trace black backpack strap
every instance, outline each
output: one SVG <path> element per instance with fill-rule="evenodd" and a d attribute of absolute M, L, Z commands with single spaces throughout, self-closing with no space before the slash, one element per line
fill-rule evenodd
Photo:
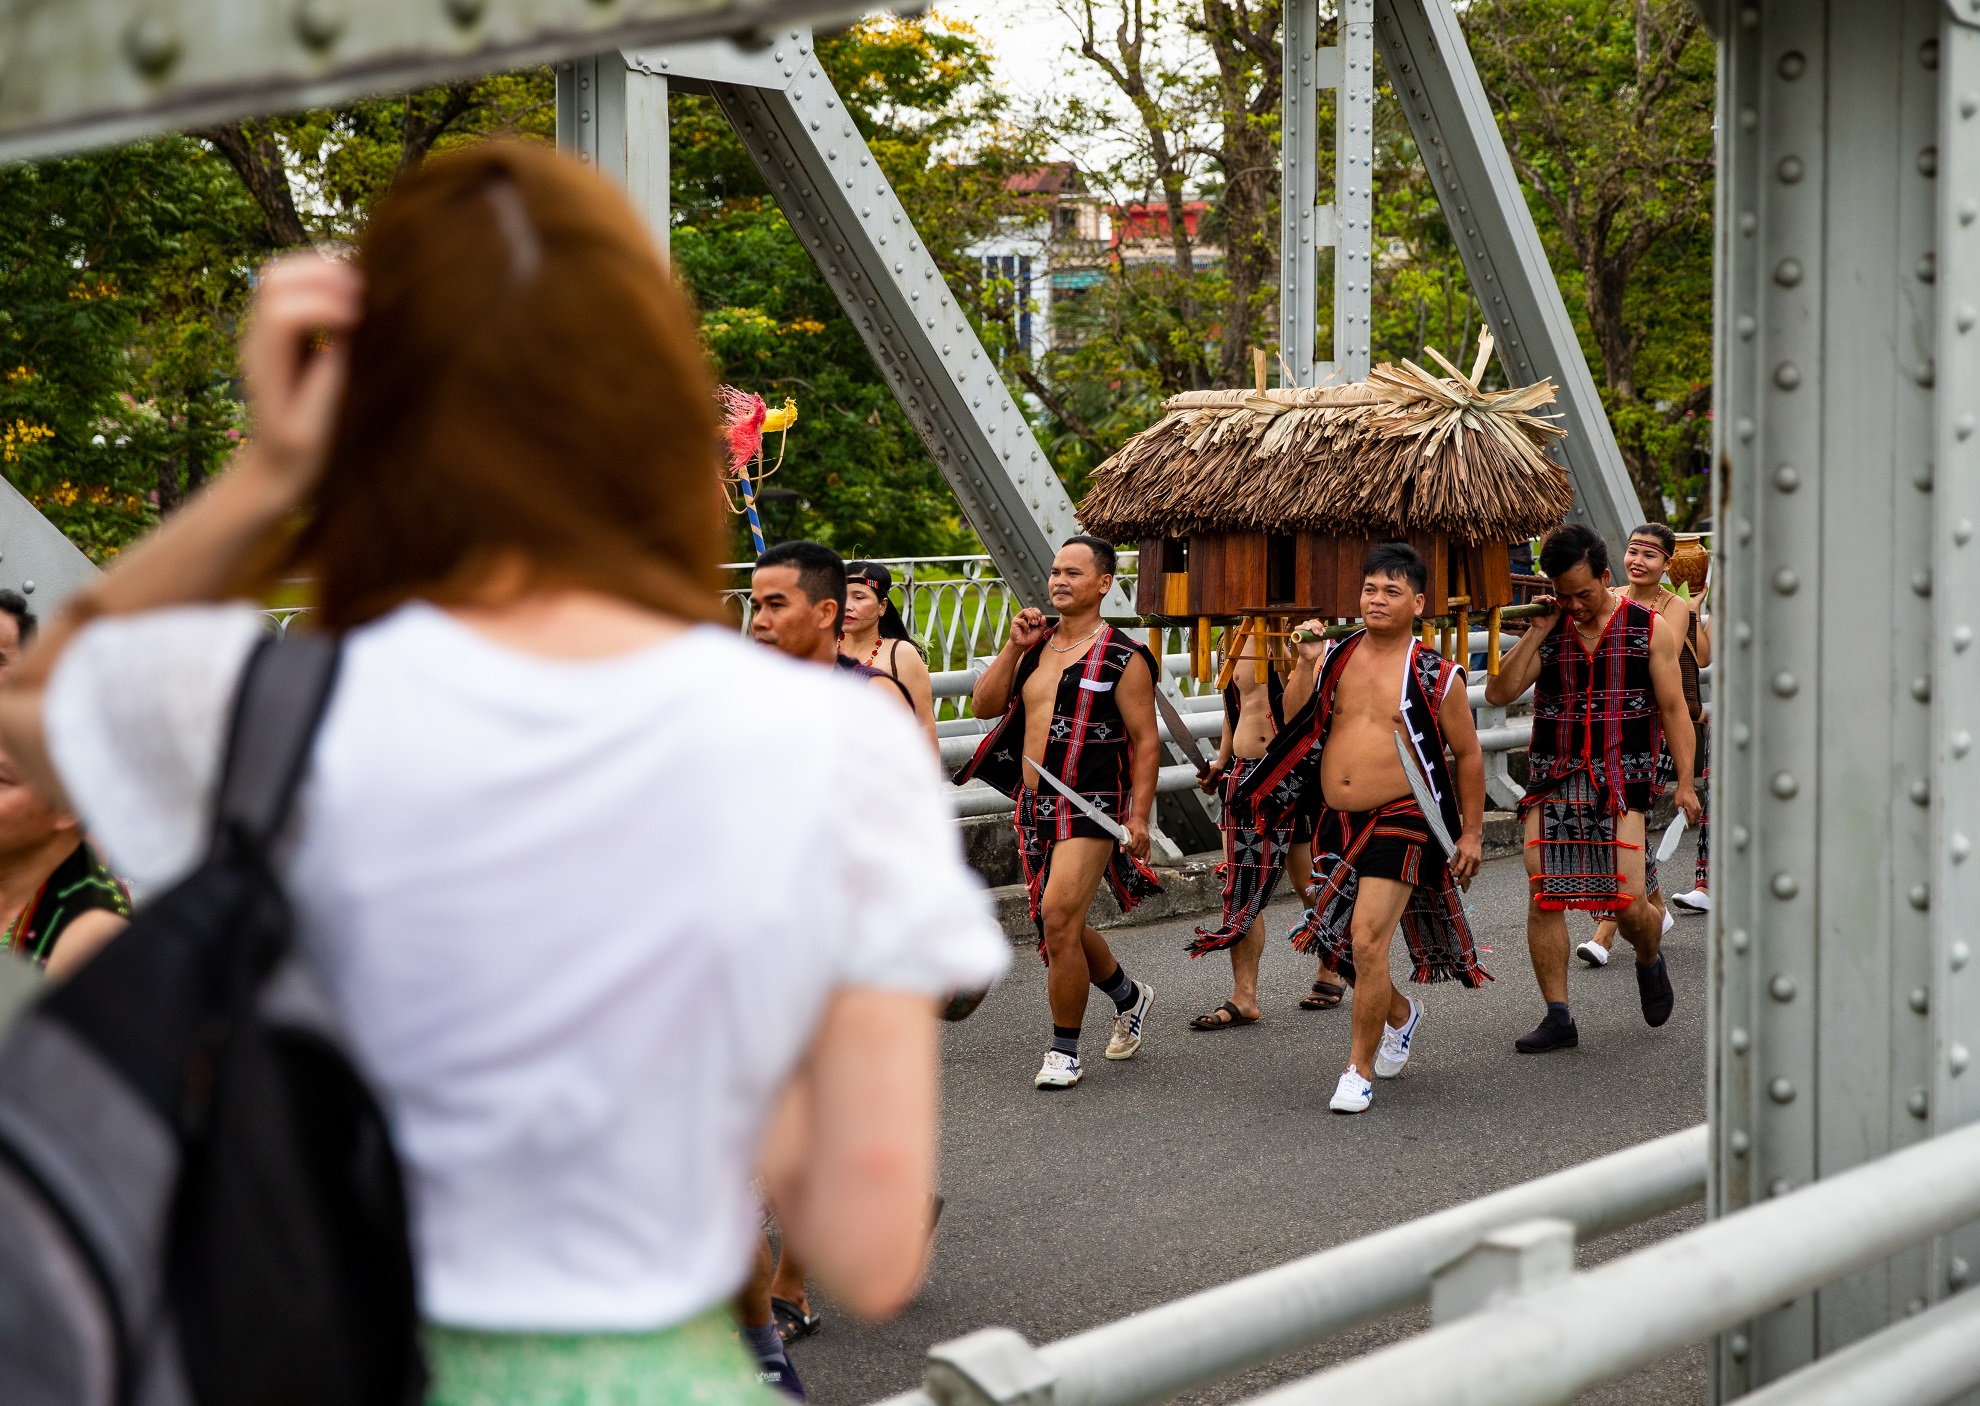
<path fill-rule="evenodd" d="M 215 836 L 231 830 L 267 847 L 282 828 L 307 765 L 315 735 L 335 685 L 341 655 L 340 640 L 334 636 L 300 632 L 260 642 L 250 656 L 238 686 L 215 809 Z"/>

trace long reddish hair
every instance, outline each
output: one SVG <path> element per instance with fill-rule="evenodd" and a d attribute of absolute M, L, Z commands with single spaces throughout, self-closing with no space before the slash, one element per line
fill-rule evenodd
<path fill-rule="evenodd" d="M 374 619 L 411 597 L 457 602 L 484 587 L 495 572 L 520 561 L 532 583 L 589 588 L 687 619 L 722 619 L 715 579 L 726 535 L 718 477 L 720 429 L 690 305 L 663 266 L 652 238 L 621 194 L 589 169 L 544 147 L 499 140 L 430 159 L 384 200 L 370 222 L 358 255 L 365 278 L 363 317 L 352 338 L 350 378 L 325 473 L 280 569 L 313 575 L 322 626 L 341 631 Z"/>

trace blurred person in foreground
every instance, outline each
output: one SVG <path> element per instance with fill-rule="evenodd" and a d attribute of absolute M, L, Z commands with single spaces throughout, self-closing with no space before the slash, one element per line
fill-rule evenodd
<path fill-rule="evenodd" d="M 936 1144 L 936 997 L 1001 972 L 1008 951 L 959 852 L 926 747 L 905 713 L 738 639 L 715 590 L 725 536 L 713 394 L 688 307 L 625 199 L 579 164 L 543 148 L 492 142 L 433 158 L 399 184 L 370 221 L 355 265 L 300 254 L 263 270 L 240 353 L 255 432 L 231 469 L 84 590 L 0 687 L 0 739 L 50 802 L 78 810 L 120 873 L 160 890 L 201 854 L 235 681 L 262 631 L 252 594 L 297 572 L 315 580 L 317 625 L 344 637 L 342 667 L 300 796 L 284 878 L 303 956 L 317 967 L 391 1119 L 408 1175 L 433 1404 L 767 1402 L 726 1308 L 756 1253 L 759 1169 L 786 1232 L 839 1303 L 863 1317 L 896 1312 L 920 1282 Z M 759 837 L 768 818 L 807 864 L 762 864 Z"/>
<path fill-rule="evenodd" d="M 127 889 L 103 864 L 82 836 L 76 817 L 50 806 L 25 780 L 10 759 L 0 752 L 0 949 L 42 968 L 58 979 L 71 973 L 128 924 L 132 904 Z M 0 675 L 19 660 L 22 650 L 33 640 L 39 623 L 22 593 L 0 589 Z"/>

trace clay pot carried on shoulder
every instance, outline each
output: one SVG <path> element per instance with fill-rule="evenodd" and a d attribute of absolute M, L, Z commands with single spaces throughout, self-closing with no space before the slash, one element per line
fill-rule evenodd
<path fill-rule="evenodd" d="M 1689 586 L 1691 595 L 1696 598 L 1702 590 L 1707 577 L 1710 555 L 1702 540 L 1702 534 L 1677 534 L 1675 552 L 1667 564 L 1667 572 L 1674 585 L 1685 584 Z"/>

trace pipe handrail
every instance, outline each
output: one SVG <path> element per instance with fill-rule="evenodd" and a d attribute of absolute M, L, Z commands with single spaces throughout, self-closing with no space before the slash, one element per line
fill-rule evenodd
<path fill-rule="evenodd" d="M 1049 1376 L 1051 1406 L 1143 1406 L 1265 1363 L 1429 1298 L 1434 1272 L 1491 1232 L 1543 1214 L 1569 1220 L 1584 1241 L 1627 1227 L 1703 1198 L 1707 1158 L 1706 1128 L 1701 1125 L 1536 1179 L 1065 1338 L 1034 1350 L 1036 1370 Z M 884 1406 L 935 1406 L 936 1397 L 921 1389 L 890 1398 Z"/>
<path fill-rule="evenodd" d="M 1452 1382 L 1462 1379 L 1464 1406 L 1532 1406 L 1568 1402 L 1583 1392 L 1980 1217 L 1980 1124 L 1971 1124 L 1725 1216 L 1658 1244 L 1254 1398 L 1255 1406 L 1363 1406 L 1372 1399 L 1390 1406 L 1443 1406 L 1453 1400 Z"/>

